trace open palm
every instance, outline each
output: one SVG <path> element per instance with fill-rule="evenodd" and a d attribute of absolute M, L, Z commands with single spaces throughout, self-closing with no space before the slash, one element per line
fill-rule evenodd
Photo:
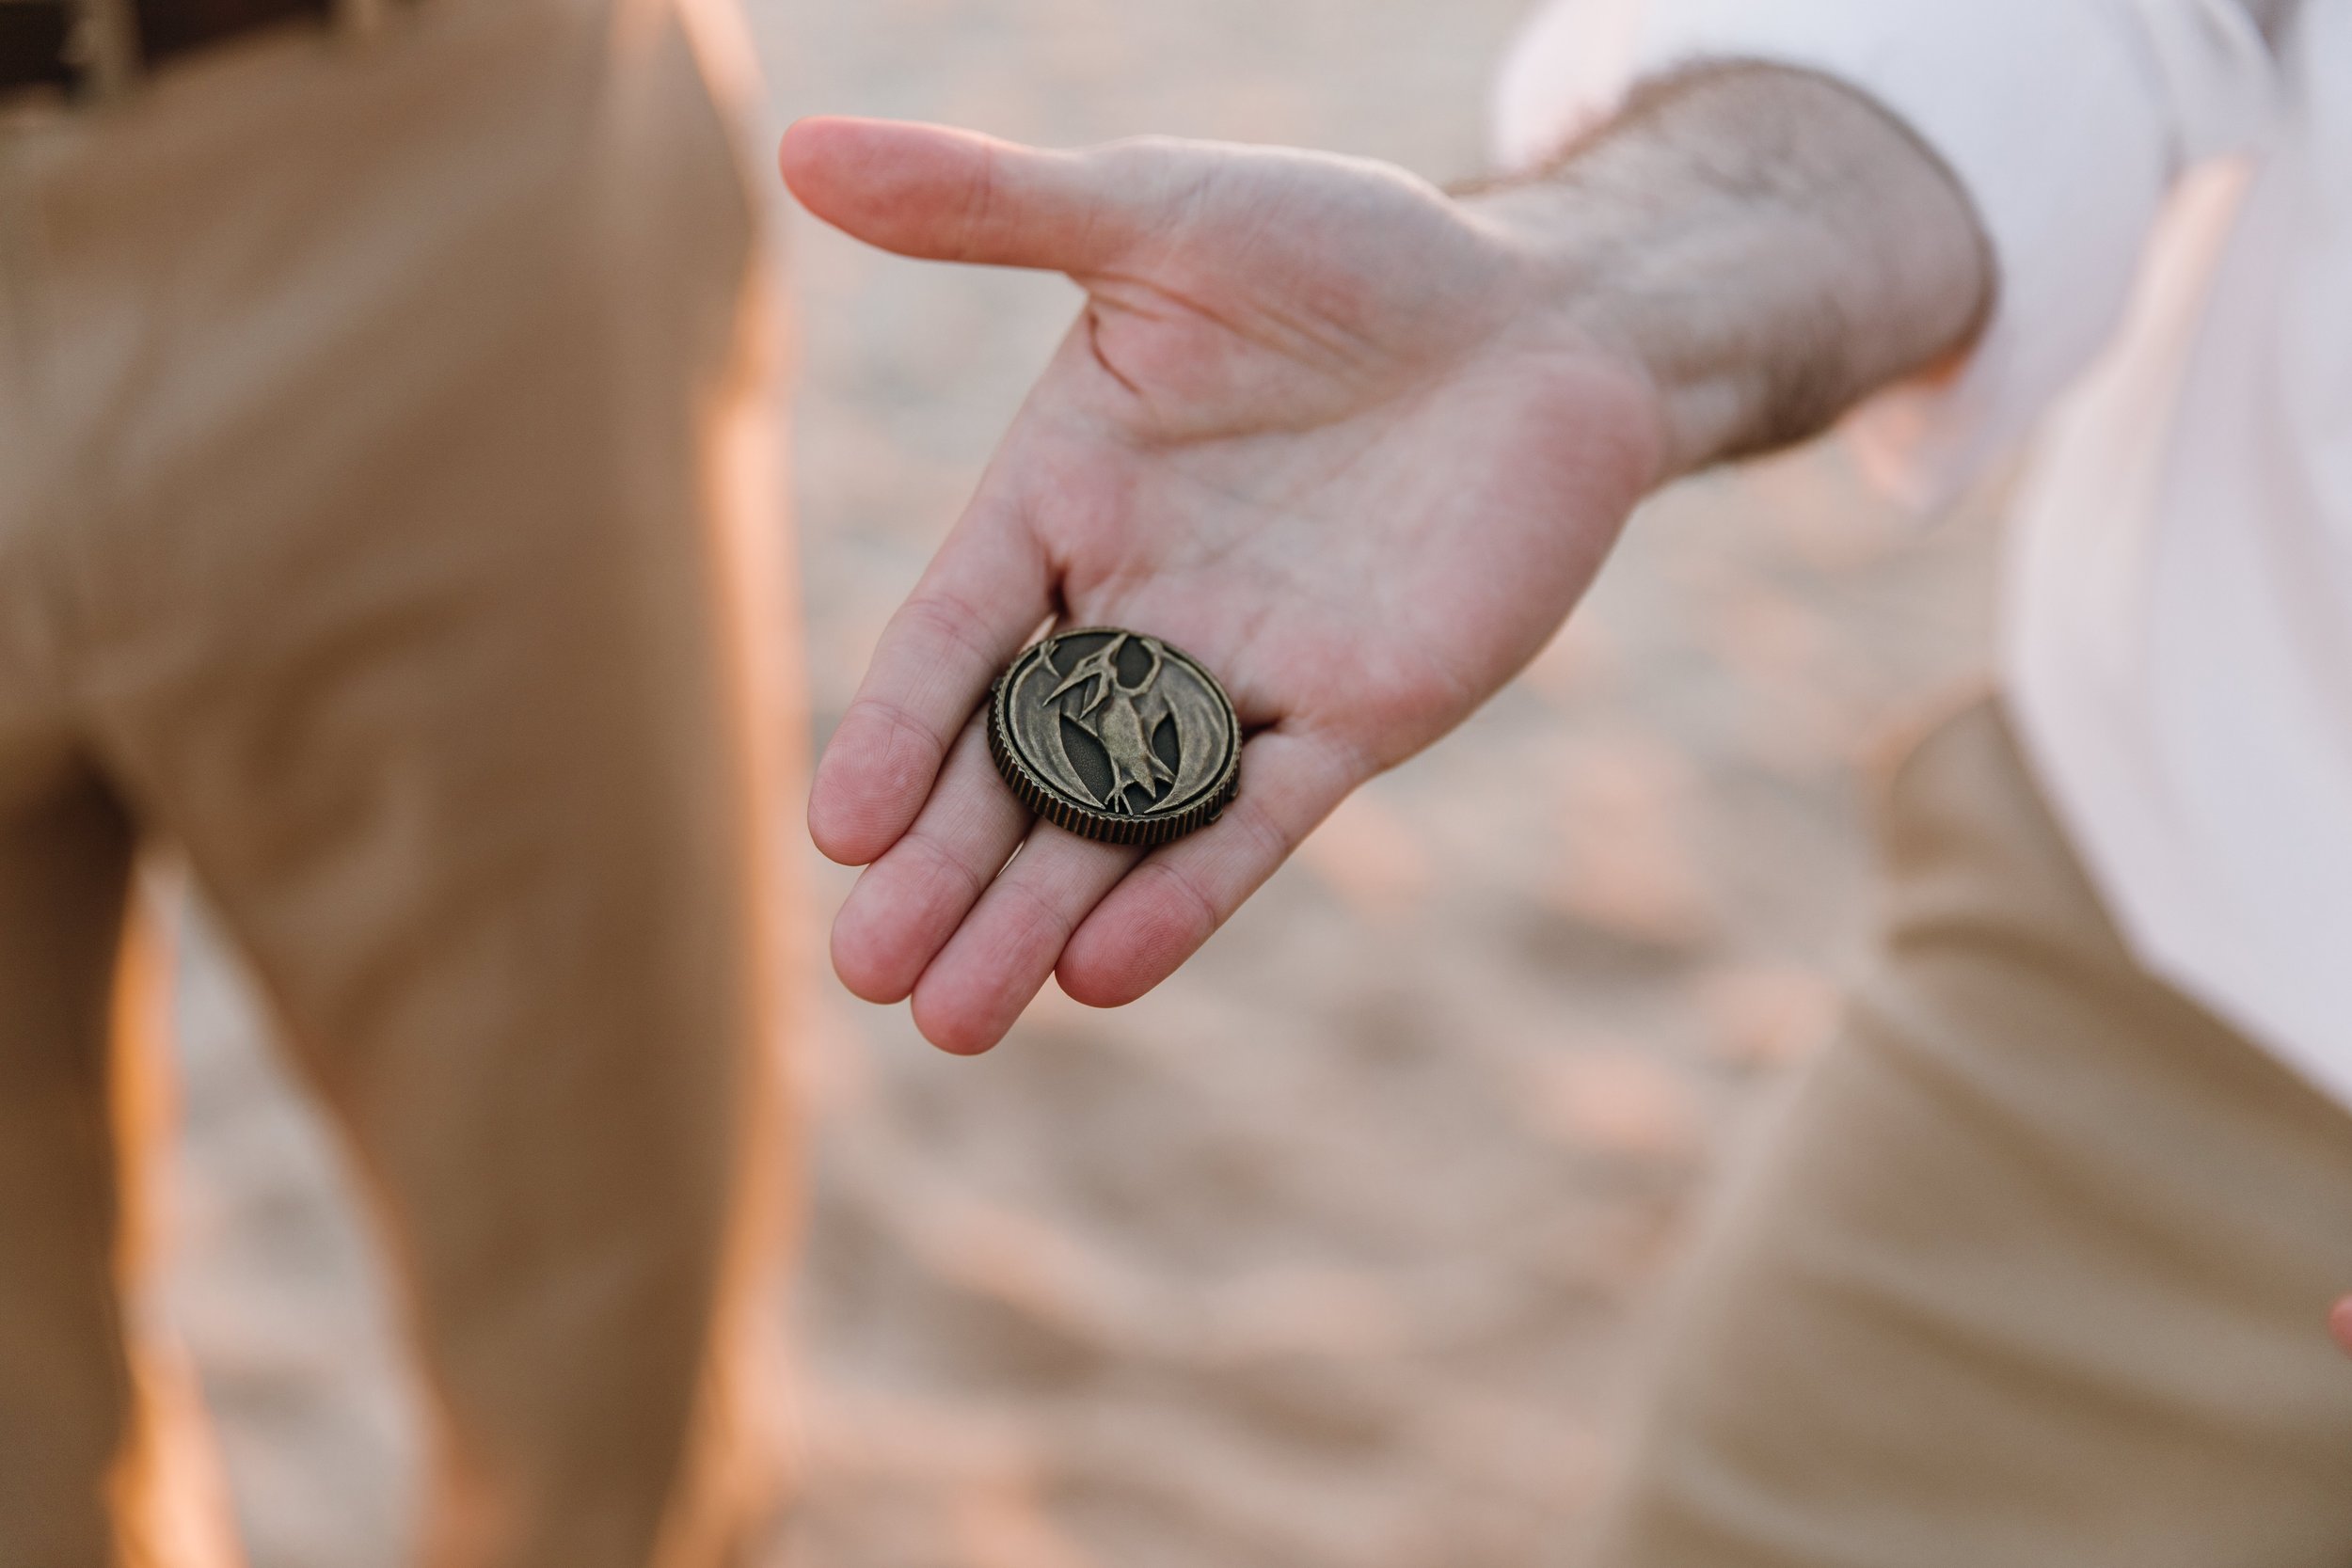
<path fill-rule="evenodd" d="M 1573 605 L 1660 462 L 1660 421 L 1647 382 L 1546 308 L 1556 282 L 1496 224 L 1394 168 L 1316 154 L 1161 141 L 1126 142 L 1083 153 L 1041 152 L 939 128 L 817 119 L 793 127 L 782 150 L 785 178 L 811 211 L 856 236 L 910 256 L 1062 270 L 1087 290 L 1088 305 L 1008 435 L 967 510 L 888 630 L 818 768 L 809 814 L 816 843 L 834 860 L 869 866 L 835 923 L 834 961 L 850 989 L 876 1002 L 913 997 L 917 1025 L 944 1048 L 977 1052 L 997 1041 L 1051 973 L 1076 1000 L 1107 1006 L 1138 997 L 1179 966 L 1351 789 L 1451 729 L 1531 657 Z M 1213 827 L 1150 853 L 1089 842 L 1030 819 L 994 773 L 975 714 L 996 672 L 1048 622 L 1124 626 L 1182 646 L 1221 677 L 1248 731 L 1238 800 Z"/>

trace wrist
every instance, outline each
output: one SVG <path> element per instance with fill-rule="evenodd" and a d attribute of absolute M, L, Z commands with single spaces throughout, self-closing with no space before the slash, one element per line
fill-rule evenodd
<path fill-rule="evenodd" d="M 1989 311 L 1994 278 L 1989 246 L 1960 186 L 1933 153 L 1866 97 L 1820 76 L 1769 66 L 1728 66 L 1669 80 L 1643 91 L 1614 121 L 1537 175 L 1465 197 L 1466 210 L 1519 256 L 1531 280 L 1530 309 L 1560 341 L 1616 360 L 1648 385 L 1661 430 L 1661 480 L 1811 437 L 1876 388 L 1964 349 Z"/>

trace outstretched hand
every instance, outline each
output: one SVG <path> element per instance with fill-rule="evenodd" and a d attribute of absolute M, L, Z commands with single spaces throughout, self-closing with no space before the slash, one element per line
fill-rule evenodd
<path fill-rule="evenodd" d="M 1546 309 L 1543 269 L 1499 226 L 1396 168 L 1326 155 L 1143 140 L 1073 153 L 1036 150 L 943 128 L 819 119 L 793 126 L 781 150 L 784 178 L 811 212 L 863 240 L 912 257 L 1063 271 L 1086 290 L 1086 305 L 930 568 L 887 628 L 817 772 L 808 819 L 828 856 L 867 868 L 835 922 L 833 959 L 850 990 L 874 1002 L 912 997 L 917 1026 L 946 1050 L 977 1053 L 1000 1038 L 1050 974 L 1079 1002 L 1110 1006 L 1139 997 L 1178 968 L 1350 790 L 1454 727 L 1534 655 L 1582 594 L 1632 504 L 1661 474 L 1661 415 L 1644 373 Z M 1248 733 L 1238 798 L 1213 827 L 1149 853 L 1086 841 L 1029 817 L 994 773 L 975 715 L 995 673 L 1048 623 L 1117 625 L 1162 638 L 1200 657 L 1228 687 Z"/>

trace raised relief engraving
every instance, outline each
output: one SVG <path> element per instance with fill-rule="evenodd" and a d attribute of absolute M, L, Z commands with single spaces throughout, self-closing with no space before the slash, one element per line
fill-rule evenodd
<path fill-rule="evenodd" d="M 1057 635 L 1027 650 L 1008 671 L 992 697 L 991 750 L 1017 794 L 1039 814 L 1072 831 L 1114 842 L 1159 844 L 1215 819 L 1236 786 L 1240 736 L 1232 705 L 1216 683 L 1194 659 L 1154 638 L 1117 628 L 1085 628 Z"/>

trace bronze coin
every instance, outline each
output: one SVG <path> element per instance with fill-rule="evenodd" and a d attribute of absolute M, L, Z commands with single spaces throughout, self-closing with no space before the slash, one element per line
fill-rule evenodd
<path fill-rule="evenodd" d="M 1086 627 L 1057 633 L 1026 649 L 1000 676 L 990 698 L 989 739 L 993 758 L 1018 798 L 1040 816 L 1082 836 L 1111 843 L 1152 846 L 1168 842 L 1216 819 L 1237 791 L 1242 737 L 1234 707 L 1220 685 L 1196 659 L 1160 640 L 1119 627 Z"/>

